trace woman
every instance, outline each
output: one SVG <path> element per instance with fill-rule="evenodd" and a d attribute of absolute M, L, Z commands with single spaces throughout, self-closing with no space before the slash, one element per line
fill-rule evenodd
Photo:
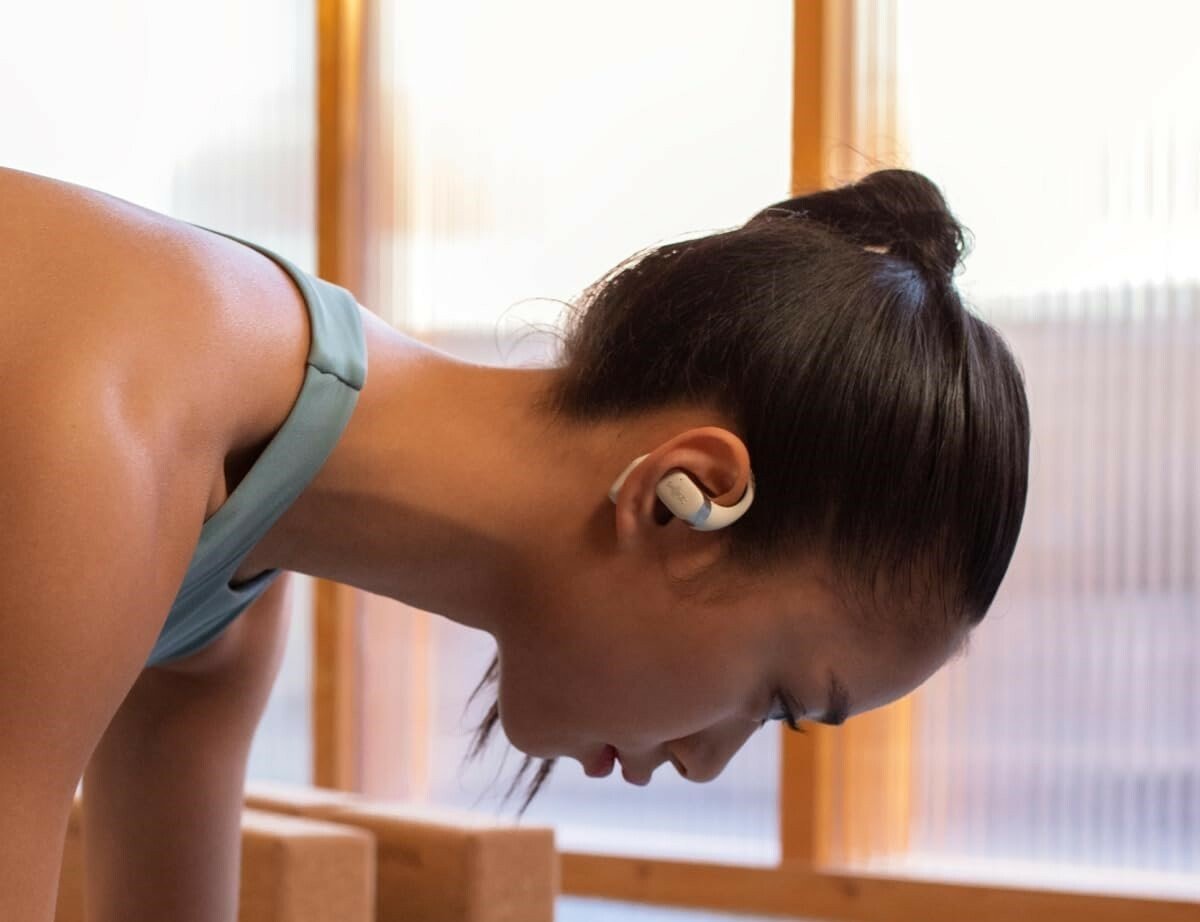
<path fill-rule="evenodd" d="M 555 367 L 514 369 L 469 365 L 410 339 L 359 306 L 348 291 L 308 275 L 267 249 L 62 182 L 7 169 L 0 173 L 5 392 L 10 395 L 0 456 L 5 514 L 1 653 L 0 888 L 17 897 L 14 919 L 50 920 L 64 832 L 76 783 L 83 776 L 88 902 L 93 919 L 233 919 L 237 900 L 240 801 L 249 745 L 279 663 L 287 625 L 286 570 L 344 582 L 491 633 L 499 651 L 482 684 L 497 682 L 497 701 L 477 733 L 475 753 L 498 721 L 527 760 L 544 759 L 530 797 L 561 755 L 602 777 L 618 758 L 626 781 L 642 785 L 665 762 L 694 782 L 711 781 L 766 720 L 838 722 L 908 694 L 958 651 L 989 608 L 1012 556 L 1025 506 L 1029 418 L 1020 371 L 998 333 L 965 309 L 952 283 L 964 237 L 937 187 L 919 173 L 891 169 L 761 210 L 742 227 L 637 253 L 584 292 Z"/>

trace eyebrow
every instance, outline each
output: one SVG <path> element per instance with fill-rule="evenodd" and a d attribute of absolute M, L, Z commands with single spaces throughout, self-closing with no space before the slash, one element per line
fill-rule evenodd
<path fill-rule="evenodd" d="M 830 668 L 829 676 L 828 699 L 825 713 L 816 718 L 815 722 L 833 726 L 839 726 L 844 722 L 848 715 L 850 707 L 849 702 L 849 692 Z"/>

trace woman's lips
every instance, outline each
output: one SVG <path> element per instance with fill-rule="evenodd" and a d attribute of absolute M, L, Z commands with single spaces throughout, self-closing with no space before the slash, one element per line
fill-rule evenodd
<path fill-rule="evenodd" d="M 622 761 L 622 776 L 627 783 L 637 786 L 645 786 L 649 784 L 654 771 L 653 767 L 645 777 L 639 778 L 631 774 L 628 766 Z"/>
<path fill-rule="evenodd" d="M 608 776 L 613 770 L 617 756 L 617 751 L 612 745 L 606 745 L 604 749 L 600 754 L 585 765 L 585 774 L 590 777 L 602 778 Z"/>
<path fill-rule="evenodd" d="M 590 777 L 601 778 L 610 776 L 620 755 L 619 751 L 610 745 L 606 745 L 602 752 L 585 765 L 585 774 Z M 636 786 L 645 786 L 649 784 L 653 770 L 645 778 L 638 778 L 631 776 L 626 766 L 622 762 L 622 774 L 625 781 Z"/>

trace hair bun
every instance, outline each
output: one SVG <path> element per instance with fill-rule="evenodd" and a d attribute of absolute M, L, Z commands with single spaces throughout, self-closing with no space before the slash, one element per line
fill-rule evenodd
<path fill-rule="evenodd" d="M 801 216 L 819 223 L 866 248 L 912 261 L 928 280 L 937 284 L 949 282 L 966 250 L 964 230 L 951 213 L 939 188 L 921 173 L 902 169 L 887 169 L 870 173 L 855 183 L 786 200 L 761 211 L 751 221 L 767 220 L 784 214 Z"/>

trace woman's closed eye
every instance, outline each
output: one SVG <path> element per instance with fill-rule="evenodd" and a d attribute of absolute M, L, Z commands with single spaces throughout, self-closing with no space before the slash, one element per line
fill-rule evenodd
<path fill-rule="evenodd" d="M 772 697 L 772 705 L 777 705 L 778 709 L 773 711 L 760 722 L 760 727 L 764 725 L 770 720 L 785 720 L 790 730 L 801 733 L 807 732 L 798 723 L 794 712 L 789 705 L 784 695 L 778 689 Z"/>

